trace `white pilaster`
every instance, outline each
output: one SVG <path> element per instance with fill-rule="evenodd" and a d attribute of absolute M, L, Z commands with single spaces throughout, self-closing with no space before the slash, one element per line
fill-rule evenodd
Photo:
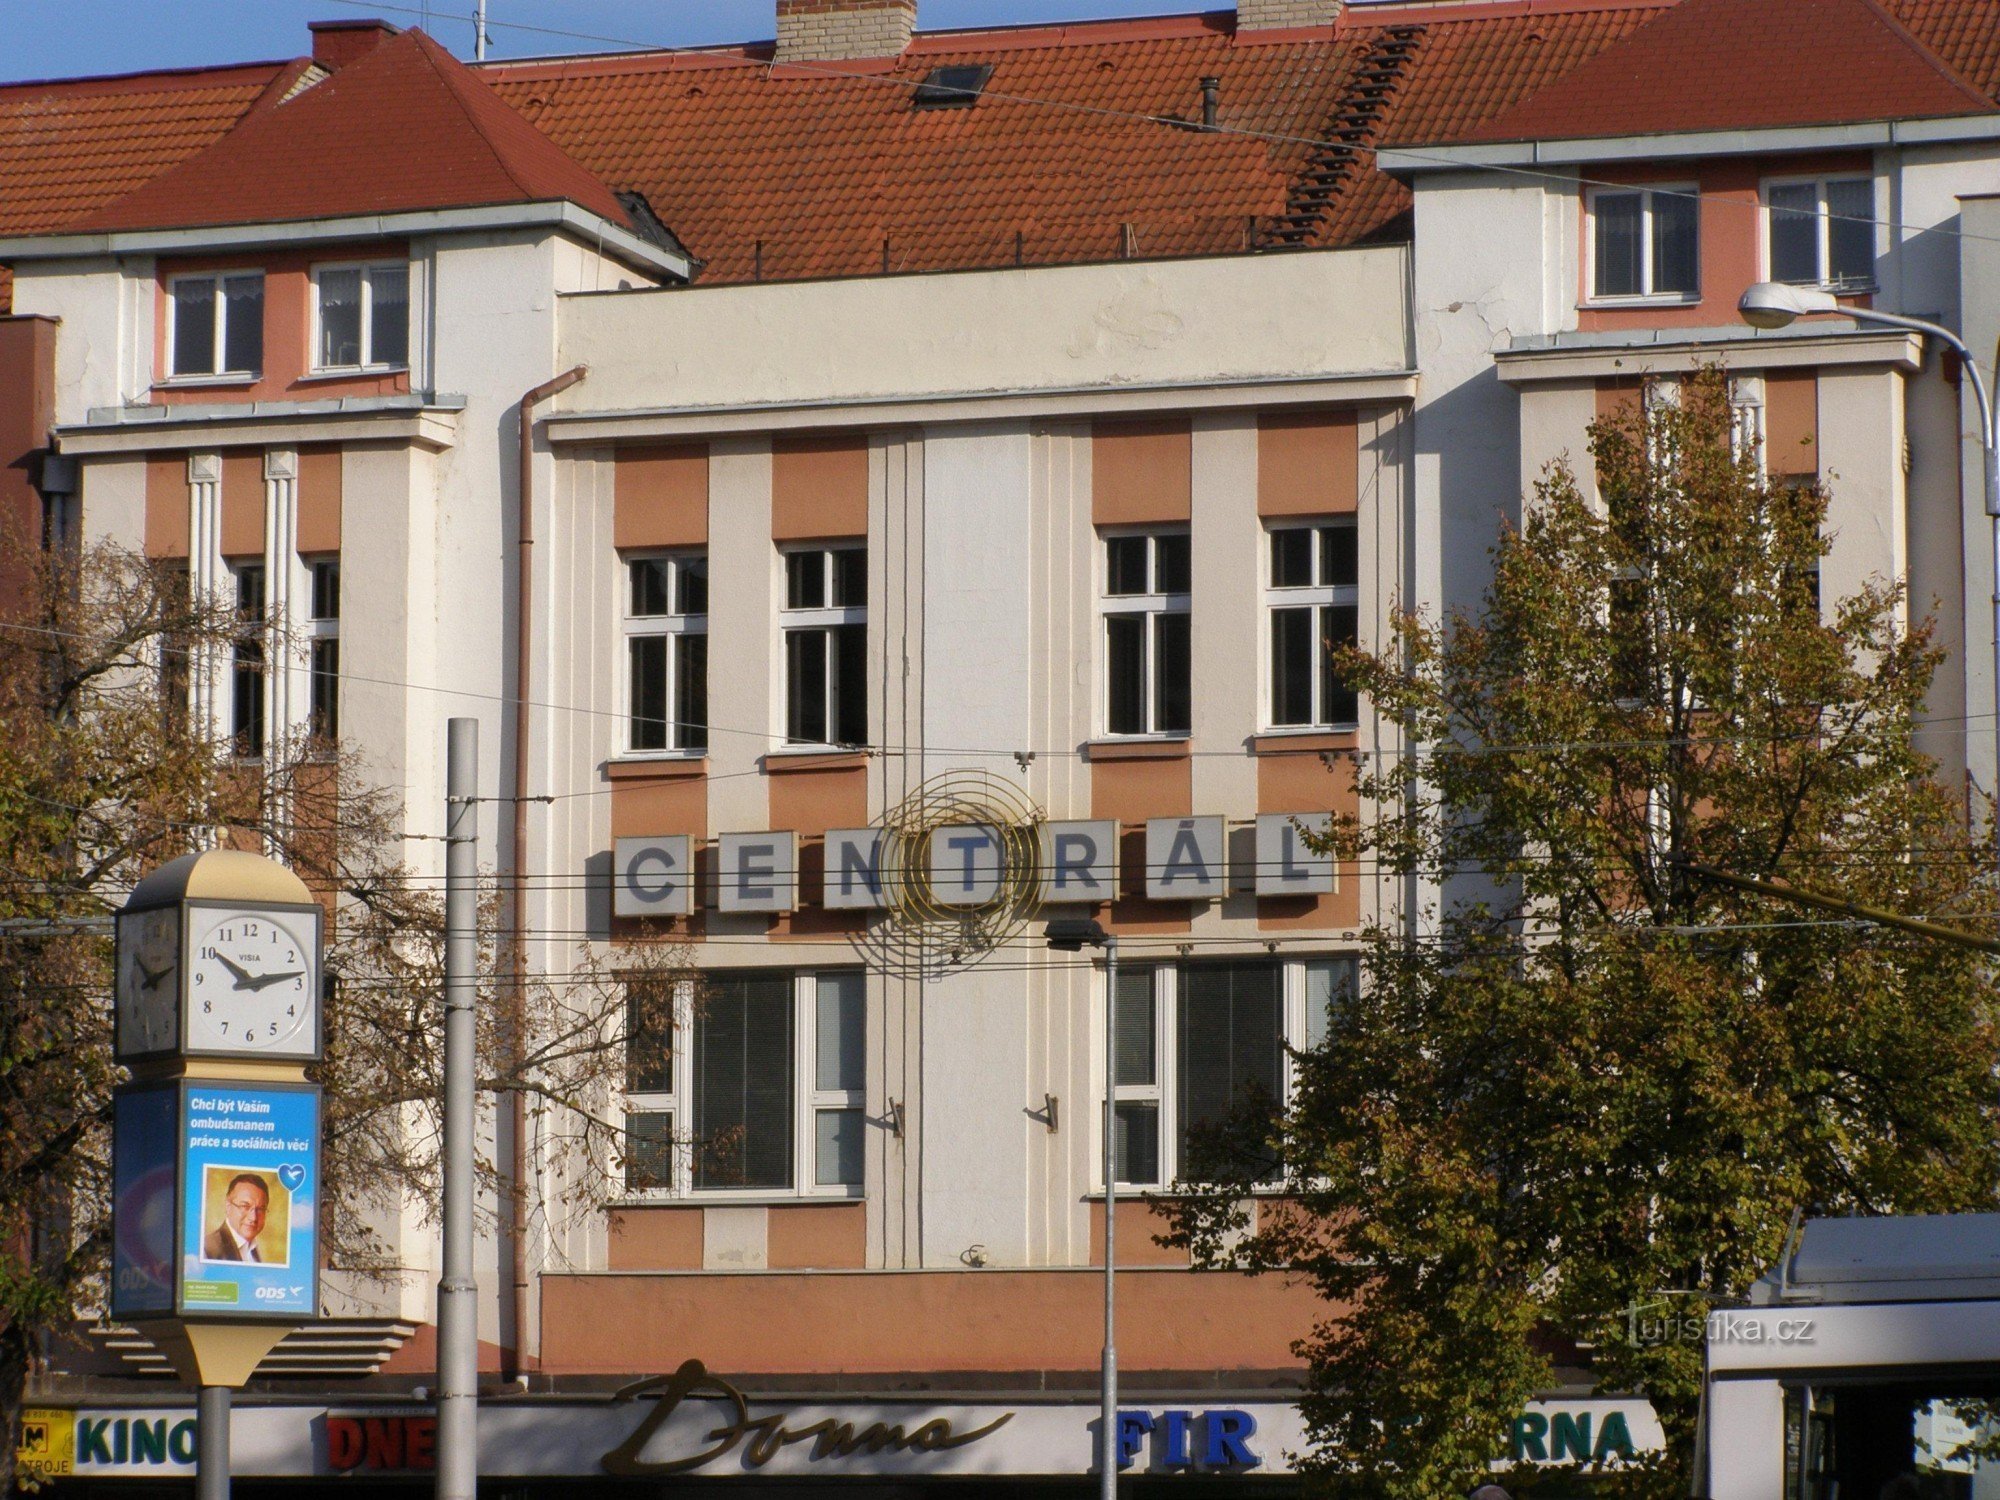
<path fill-rule="evenodd" d="M 189 492 L 189 584 L 192 597 L 210 608 L 233 608 L 235 602 L 221 548 L 221 474 L 219 453 L 190 453 L 187 469 Z M 227 657 L 223 647 L 210 643 L 197 648 L 188 664 L 193 722 L 219 741 L 228 735 L 227 706 L 221 684 Z"/>

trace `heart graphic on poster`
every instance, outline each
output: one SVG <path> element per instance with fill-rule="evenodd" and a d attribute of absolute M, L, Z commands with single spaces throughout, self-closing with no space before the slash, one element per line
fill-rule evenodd
<path fill-rule="evenodd" d="M 301 1186 L 305 1178 L 305 1170 L 302 1165 L 291 1163 L 281 1165 L 278 1169 L 279 1180 L 288 1191 L 296 1192 Z"/>

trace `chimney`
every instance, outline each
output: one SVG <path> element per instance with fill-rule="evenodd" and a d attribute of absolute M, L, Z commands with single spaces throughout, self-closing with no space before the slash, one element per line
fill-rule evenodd
<path fill-rule="evenodd" d="M 1341 18 L 1344 0 L 1237 0 L 1236 30 L 1239 34 L 1254 31 L 1331 26 Z"/>
<path fill-rule="evenodd" d="M 399 28 L 378 18 L 310 22 L 308 27 L 312 35 L 312 59 L 318 65 L 331 73 L 372 51 L 383 42 L 398 34 Z"/>
<path fill-rule="evenodd" d="M 799 63 L 897 56 L 911 40 L 916 18 L 916 0 L 776 0 L 777 63 Z"/>

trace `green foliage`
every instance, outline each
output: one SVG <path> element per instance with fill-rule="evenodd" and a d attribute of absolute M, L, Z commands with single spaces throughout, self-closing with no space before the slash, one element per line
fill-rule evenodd
<path fill-rule="evenodd" d="M 1826 495 L 1816 487 L 1769 484 L 1734 449 L 1725 379 L 1710 371 L 1680 384 L 1678 402 L 1639 405 L 1592 428 L 1596 496 L 1563 465 L 1538 485 L 1521 530 L 1502 534 L 1482 607 L 1439 624 L 1405 615 L 1383 654 L 1349 656 L 1351 676 L 1415 755 L 1355 761 L 1359 815 L 1337 822 L 1336 846 L 1433 895 L 1366 932 L 1361 996 L 1335 1007 L 1325 1047 L 1301 1059 L 1302 1087 L 1277 1141 L 1301 1191 L 1239 1242 L 1241 1181 L 1221 1172 L 1178 1212 L 1177 1235 L 1201 1253 L 1310 1277 L 1330 1307 L 1303 1341 L 1320 1478 L 1333 1493 L 1419 1500 L 1464 1492 L 1506 1448 L 1507 1420 L 1562 1368 L 1587 1364 L 1602 1390 L 1648 1395 L 1670 1436 L 1666 1460 L 1625 1474 L 1626 1489 L 1685 1495 L 1701 1363 L 1698 1339 L 1630 1340 L 1625 1311 L 1669 1293 L 1677 1329 L 1737 1297 L 1774 1261 L 1794 1210 L 1876 1213 L 1990 1208 L 2000 1173 L 1994 1104 L 1995 1018 L 1988 962 L 1968 950 L 1719 889 L 1687 868 L 1699 863 L 1965 925 L 1995 908 L 1989 853 L 1967 829 L 1962 792 L 1942 784 L 1915 741 L 1938 651 L 1888 582 L 1822 604 L 1816 593 Z"/>

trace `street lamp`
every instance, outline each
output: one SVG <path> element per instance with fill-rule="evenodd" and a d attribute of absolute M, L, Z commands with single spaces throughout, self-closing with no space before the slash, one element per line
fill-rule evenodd
<path fill-rule="evenodd" d="M 1800 316 L 1837 315 L 1859 323 L 1884 325 L 1916 331 L 1939 339 L 1957 352 L 1972 383 L 1979 414 L 1984 462 L 1985 512 L 1992 522 L 1995 693 L 2000 696 L 2000 447 L 1996 447 L 1996 427 L 2000 427 L 2000 411 L 1995 408 L 1977 362 L 1968 346 L 1952 330 L 1930 321 L 1844 304 L 1828 291 L 1773 282 L 1751 284 L 1739 301 L 1739 312 L 1745 322 L 1758 329 L 1781 329 Z M 2000 838 L 2000 821 L 1996 821 L 1996 838 Z"/>
<path fill-rule="evenodd" d="M 1101 1364 L 1100 1481 L 1101 1500 L 1115 1500 L 1119 1465 L 1117 1421 L 1117 1359 L 1115 1347 L 1115 1254 L 1116 1163 L 1115 1146 L 1116 1022 L 1118 966 L 1118 939 L 1093 918 L 1050 920 L 1043 934 L 1051 951 L 1079 952 L 1086 946 L 1104 950 L 1107 974 L 1104 1040 L 1103 1170 L 1104 1186 L 1104 1326 Z"/>

